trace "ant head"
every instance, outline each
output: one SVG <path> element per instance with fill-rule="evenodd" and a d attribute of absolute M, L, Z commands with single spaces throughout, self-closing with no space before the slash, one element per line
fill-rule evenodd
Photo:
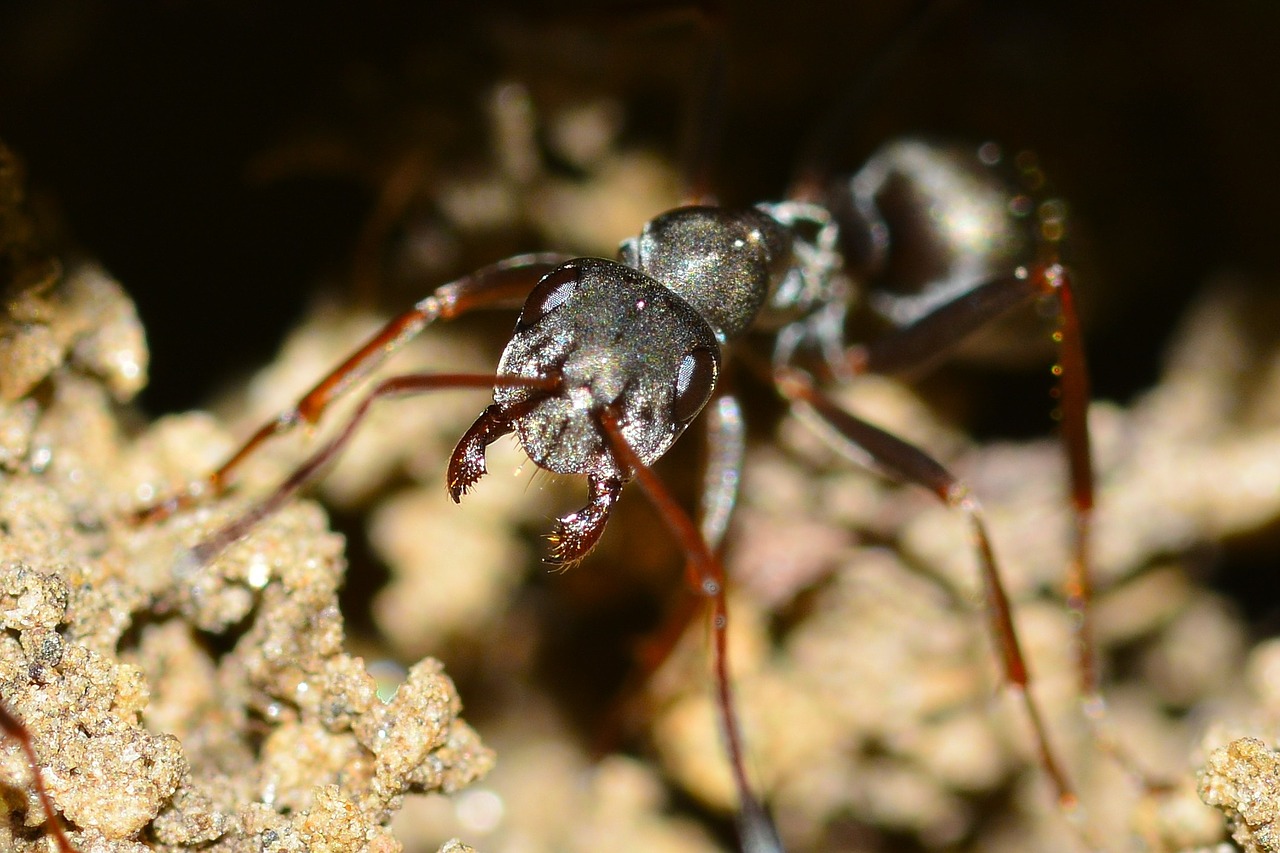
<path fill-rule="evenodd" d="M 500 363 L 499 374 L 560 378 L 560 388 L 554 392 L 505 386 L 495 388 L 495 402 L 504 410 L 528 405 L 533 398 L 542 398 L 512 423 L 527 454 L 538 465 L 558 473 L 578 473 L 627 478 L 630 473 L 620 470 L 600 430 L 599 413 L 607 405 L 617 413 L 624 437 L 646 465 L 661 457 L 711 398 L 720 368 L 720 352 L 713 329 L 688 303 L 643 273 L 604 259 L 583 258 L 571 261 L 548 273 L 530 293 Z"/>

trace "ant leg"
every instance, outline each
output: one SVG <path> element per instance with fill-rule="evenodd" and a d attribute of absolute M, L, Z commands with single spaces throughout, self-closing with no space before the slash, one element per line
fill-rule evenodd
<path fill-rule="evenodd" d="M 411 309 L 392 319 L 355 352 L 302 396 L 292 409 L 285 411 L 259 429 L 217 469 L 202 480 L 161 502 L 139 510 L 134 520 L 143 523 L 159 521 L 193 505 L 205 496 L 223 494 L 236 469 L 266 441 L 302 423 L 313 426 L 332 402 L 435 320 L 450 320 L 471 310 L 520 304 L 531 288 L 533 282 L 569 258 L 561 254 L 541 253 L 518 256 L 486 267 L 438 288 Z"/>
<path fill-rule="evenodd" d="M 382 398 L 409 396 L 436 390 L 455 388 L 479 388 L 490 389 L 496 385 L 514 386 L 551 391 L 559 386 L 559 377 L 547 379 L 487 374 L 409 374 L 389 378 L 378 383 L 364 398 L 338 433 L 300 465 L 281 485 L 242 514 L 193 547 L 180 561 L 176 570 L 177 574 L 187 574 L 205 566 L 231 545 L 247 536 L 257 524 L 277 511 L 342 451 L 373 404 Z"/>
<path fill-rule="evenodd" d="M 44 785 L 40 766 L 30 734 L 25 727 L 4 705 L 0 703 L 0 733 L 16 741 L 26 756 L 31 775 L 31 783 L 45 813 L 47 830 L 53 838 L 60 853 L 77 853 L 67 836 L 61 820 Z"/>
<path fill-rule="evenodd" d="M 1058 310 L 1054 339 L 1059 345 L 1059 359 L 1053 370 L 1059 381 L 1057 390 L 1062 440 L 1068 463 L 1075 520 L 1073 548 L 1066 586 L 1068 608 L 1074 616 L 1077 659 L 1083 710 L 1097 743 L 1149 794 L 1167 792 L 1173 787 L 1172 783 L 1153 774 L 1122 744 L 1116 740 L 1106 726 L 1106 702 L 1101 689 L 1094 646 L 1092 566 L 1089 561 L 1093 512 L 1096 491 L 1087 419 L 1090 392 L 1080 324 L 1068 273 L 1059 263 L 1039 266 L 1031 277 L 1041 291 L 1055 297 Z"/>
<path fill-rule="evenodd" d="M 745 425 L 739 401 L 730 394 L 721 394 L 704 409 L 703 421 L 706 426 L 707 459 L 704 467 L 700 509 L 700 529 L 703 539 L 711 550 L 718 553 L 737 501 L 745 450 Z M 640 639 L 635 651 L 636 663 L 618 693 L 597 738 L 597 753 L 607 752 L 605 745 L 615 743 L 624 724 L 623 719 L 630 704 L 670 656 L 700 610 L 703 599 L 681 596 L 656 630 Z"/>
<path fill-rule="evenodd" d="M 998 278 L 981 284 L 926 314 L 916 321 L 867 344 L 854 345 L 846 349 L 847 369 L 856 375 L 864 373 L 918 375 L 925 373 L 946 359 L 969 336 L 1006 313 L 1046 293 L 1045 287 L 1029 273 Z M 1037 269 L 1036 276 L 1044 275 Z"/>
<path fill-rule="evenodd" d="M 1067 605 L 1072 615 L 1082 708 L 1098 745 L 1150 793 L 1167 789 L 1170 785 L 1154 777 L 1105 729 L 1106 703 L 1101 691 L 1094 644 L 1092 600 L 1093 596 L 1090 538 L 1096 491 L 1087 415 L 1090 392 L 1082 334 L 1069 273 L 1061 264 L 1052 261 L 1017 270 L 1014 275 L 989 281 L 924 315 L 919 320 L 871 343 L 847 348 L 844 369 L 853 373 L 921 374 L 943 359 L 970 334 L 1011 310 L 1039 298 L 1053 298 L 1057 311 L 1053 336 L 1060 352 L 1052 373 L 1058 378 L 1057 396 L 1061 440 L 1068 467 L 1073 517 L 1073 538 L 1065 588 Z"/>
<path fill-rule="evenodd" d="M 1011 609 L 979 504 L 968 488 L 934 459 L 916 447 L 848 413 L 814 387 L 808 375 L 794 368 L 778 367 L 775 371 L 775 383 L 782 396 L 795 405 L 800 415 L 806 415 L 841 445 L 859 455 L 869 455 L 876 464 L 897 478 L 929 489 L 946 504 L 965 513 L 971 526 L 987 599 L 987 611 L 994 640 L 1000 651 L 1006 680 L 1018 693 L 1032 726 L 1042 767 L 1054 787 L 1063 810 L 1071 814 L 1077 806 L 1077 796 L 1050 742 L 1046 725 L 1038 704 L 1029 692 L 1030 675 L 1012 618 Z"/>
<path fill-rule="evenodd" d="M 1103 712 L 1092 639 L 1090 535 L 1094 505 L 1095 485 L 1087 423 L 1089 391 L 1082 336 L 1069 275 L 1061 264 L 1050 263 L 1019 270 L 1015 275 L 990 281 L 943 305 L 916 322 L 869 344 L 847 349 L 848 368 L 855 374 L 871 372 L 886 374 L 923 372 L 947 355 L 972 332 L 1010 310 L 1041 296 L 1054 298 L 1058 311 L 1053 337 L 1059 346 L 1059 358 L 1052 371 L 1058 378 L 1061 437 L 1069 469 L 1071 499 L 1075 521 L 1067 585 L 1067 602 L 1076 626 L 1077 661 L 1086 714 L 1095 721 Z"/>
<path fill-rule="evenodd" d="M 745 453 L 745 423 L 739 400 L 730 394 L 723 394 L 711 402 L 704 411 L 706 430 L 707 459 L 704 467 L 700 506 L 700 532 L 703 540 L 712 552 L 718 553 L 737 502 Z M 639 671 L 622 692 L 624 696 L 646 683 L 650 677 L 668 658 L 697 612 L 697 607 L 682 606 L 670 615 L 655 634 L 643 642 L 639 654 Z"/>
<path fill-rule="evenodd" d="M 724 569 L 693 521 L 649 466 L 645 465 L 623 435 L 617 413 L 607 406 L 598 415 L 599 424 L 613 454 L 622 468 L 629 471 L 679 541 L 686 556 L 688 581 L 695 592 L 711 600 L 711 621 L 713 644 L 713 664 L 718 706 L 729 759 L 740 802 L 737 824 L 742 848 L 749 853 L 770 853 L 783 850 L 776 831 L 763 805 L 753 792 L 745 770 L 743 737 L 735 710 L 729 674 L 727 635 L 728 617 Z"/>
<path fill-rule="evenodd" d="M 730 394 L 723 394 L 715 399 L 705 410 L 707 457 L 704 473 L 700 504 L 701 510 L 701 534 L 711 550 L 719 550 L 737 501 L 745 452 L 745 422 L 739 400 Z"/>

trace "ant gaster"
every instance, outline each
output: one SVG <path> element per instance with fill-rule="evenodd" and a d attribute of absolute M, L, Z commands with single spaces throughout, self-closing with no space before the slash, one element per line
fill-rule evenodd
<path fill-rule="evenodd" d="M 979 505 L 964 485 L 928 454 L 841 409 L 818 385 L 818 377 L 919 370 L 945 355 L 973 331 L 1018 305 L 1046 296 L 1057 302 L 1062 427 L 1071 475 L 1076 537 L 1069 581 L 1070 605 L 1077 611 L 1083 694 L 1097 698 L 1088 634 L 1088 534 L 1094 491 L 1084 416 L 1088 394 L 1079 330 L 1066 270 L 1059 262 L 1061 206 L 1036 203 L 995 173 L 997 150 L 988 144 L 977 155 L 909 139 L 886 146 L 850 179 L 804 184 L 792 200 L 735 210 L 702 204 L 663 212 L 622 244 L 616 260 L 544 254 L 518 256 L 444 285 L 388 324 L 284 413 L 258 430 L 222 467 L 188 490 L 139 513 L 155 521 L 226 487 L 238 466 L 267 439 L 300 423 L 315 424 L 331 401 L 428 324 L 482 308 L 524 305 L 495 374 L 412 374 L 385 379 L 370 390 L 343 428 L 272 493 L 180 558 L 178 571 L 196 571 L 274 512 L 342 449 L 375 400 L 445 388 L 493 387 L 495 400 L 463 435 L 447 464 L 448 491 L 456 502 L 485 474 L 485 448 L 512 431 L 535 464 L 558 473 L 586 475 L 589 497 L 584 507 L 557 520 L 548 561 L 565 566 L 583 559 L 598 541 L 624 485 L 637 480 L 682 545 L 690 587 L 710 601 L 718 711 L 741 804 L 738 826 L 744 848 L 751 851 L 781 850 L 777 834 L 750 784 L 727 671 L 725 574 L 715 553 L 736 499 L 745 429 L 736 400 L 717 386 L 730 354 L 770 382 L 787 402 L 852 455 L 930 491 L 968 517 L 985 588 L 991 625 L 1008 684 L 1020 696 L 1034 731 L 1041 764 L 1065 809 L 1074 808 L 1075 793 L 1048 738 L 1041 712 L 1026 690 L 1030 679 Z M 650 469 L 705 408 L 710 448 L 698 526 Z M 895 329 L 868 344 L 846 344 L 844 317 L 855 296 L 904 257 L 922 270 L 916 291 L 867 298 Z M 742 339 L 760 331 L 772 335 L 772 355 L 752 358 Z M 1023 161 L 1023 177 L 1040 178 L 1034 163 Z"/>

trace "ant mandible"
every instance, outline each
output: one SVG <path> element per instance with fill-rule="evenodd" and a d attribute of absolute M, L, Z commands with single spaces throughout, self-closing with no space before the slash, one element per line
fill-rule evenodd
<path fill-rule="evenodd" d="M 1056 304 L 1061 427 L 1070 473 L 1075 536 L 1068 582 L 1069 606 L 1076 612 L 1082 691 L 1087 700 L 1098 695 L 1089 636 L 1089 533 L 1094 491 L 1086 417 L 1088 391 L 1081 336 L 1068 273 L 1058 254 L 1064 227 L 1060 204 L 1036 202 L 1033 191 L 1012 186 L 997 173 L 998 149 L 990 145 L 969 153 L 912 139 L 883 146 L 852 178 L 805 177 L 787 200 L 734 209 L 699 203 L 658 214 L 622 244 L 615 260 L 544 253 L 512 257 L 444 285 L 392 320 L 283 413 L 257 430 L 222 466 L 188 489 L 137 513 L 140 521 L 156 522 L 226 489 L 245 460 L 271 438 L 298 425 L 315 425 L 331 403 L 429 325 L 481 309 L 521 308 L 495 374 L 407 374 L 382 380 L 366 393 L 344 425 L 275 490 L 180 557 L 178 571 L 199 570 L 282 506 L 339 454 L 376 401 L 449 388 L 492 388 L 494 399 L 464 434 L 447 461 L 447 491 L 456 503 L 484 476 L 486 447 L 512 432 L 535 465 L 556 473 L 586 476 L 589 500 L 557 520 L 547 561 L 566 568 L 584 559 L 598 542 L 625 484 L 636 481 L 681 545 L 689 588 L 709 602 L 716 704 L 739 802 L 738 831 L 745 851 L 781 851 L 782 843 L 747 777 L 744 745 L 728 676 L 726 574 L 716 553 L 737 498 L 744 447 L 741 407 L 719 381 L 731 358 L 773 385 L 780 397 L 846 451 L 904 481 L 924 487 L 967 517 L 985 589 L 990 624 L 1008 684 L 1020 698 L 1033 731 L 1040 763 L 1065 810 L 1073 810 L 1077 796 L 1050 741 L 1043 715 L 1029 692 L 1030 677 L 982 510 L 967 486 L 927 453 L 842 409 L 820 386 L 823 379 L 849 380 L 861 374 L 918 371 L 943 358 L 973 332 L 1018 306 L 1046 297 Z M 697 524 L 651 468 L 704 410 L 710 447 Z M 912 296 L 862 293 L 902 255 L 923 255 L 934 276 Z M 854 296 L 864 297 L 895 328 L 869 344 L 845 341 L 845 316 Z M 771 335 L 772 352 L 752 355 L 747 338 Z M 1023 177 L 1040 178 L 1035 164 L 1022 163 Z"/>

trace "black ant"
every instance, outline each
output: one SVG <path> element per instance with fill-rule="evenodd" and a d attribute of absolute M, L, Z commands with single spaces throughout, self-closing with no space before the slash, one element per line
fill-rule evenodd
<path fill-rule="evenodd" d="M 474 310 L 525 302 L 495 374 L 411 374 L 383 380 L 368 393 L 340 432 L 271 494 L 184 556 L 189 568 L 202 567 L 281 506 L 340 452 L 375 400 L 446 388 L 493 387 L 495 400 L 465 433 L 447 463 L 448 490 L 456 502 L 485 474 L 485 448 L 512 431 L 535 464 L 557 473 L 586 475 L 590 500 L 579 510 L 561 517 L 551 536 L 550 563 L 567 566 L 584 559 L 596 543 L 625 484 L 635 479 L 679 540 L 687 560 L 690 587 L 711 601 L 718 703 L 742 807 L 740 830 L 747 850 L 781 848 L 746 778 L 743 742 L 734 713 L 725 647 L 725 576 L 715 551 L 724 526 L 699 528 L 650 468 L 714 398 L 726 358 L 749 332 L 768 330 L 775 339 L 771 358 L 745 357 L 748 367 L 770 379 L 784 399 L 814 417 L 843 443 L 897 477 L 924 486 L 969 517 L 987 591 L 990 614 L 1008 682 L 1020 693 L 1035 730 L 1042 765 L 1064 804 L 1076 796 L 1049 742 L 1040 712 L 1026 690 L 1029 678 L 981 511 L 966 486 L 924 452 L 837 407 L 800 362 L 816 351 L 820 368 L 838 376 L 906 369 L 935 359 L 983 324 L 1019 304 L 1047 295 L 1059 302 L 1063 423 L 1071 464 L 1077 533 L 1073 607 L 1084 613 L 1088 595 L 1085 549 L 1093 489 L 1083 411 L 1087 397 L 1080 337 L 1067 272 L 1056 257 L 1058 223 L 1030 214 L 1022 221 L 1006 213 L 1022 204 L 986 174 L 987 209 L 971 210 L 976 198 L 948 195 L 947 184 L 985 174 L 976 155 L 970 164 L 946 150 L 911 141 L 891 146 L 822 202 L 794 200 L 735 210 L 702 205 L 669 210 L 647 223 L 638 237 L 623 242 L 617 260 L 528 255 L 501 262 L 443 286 L 391 322 L 278 418 L 265 425 L 200 485 L 142 512 L 143 520 L 157 520 L 227 486 L 243 461 L 270 438 L 299 424 L 314 424 L 338 395 L 427 325 Z M 935 210 L 930 238 L 957 277 L 986 258 L 961 236 L 976 227 L 980 244 L 1007 242 L 1024 228 L 1039 233 L 1040 259 L 983 281 L 947 281 L 959 294 L 927 291 L 915 299 L 897 298 L 898 311 L 914 308 L 919 316 L 875 343 L 845 346 L 840 337 L 852 279 L 839 250 L 842 233 L 872 245 L 871 271 L 900 249 L 878 206 L 884 191 L 905 189 Z M 717 476 L 703 484 L 703 517 L 722 518 L 735 504 L 736 477 Z M 742 423 L 714 407 L 710 441 L 739 447 Z M 741 456 L 726 465 L 734 473 L 741 467 Z"/>
<path fill-rule="evenodd" d="M 556 473 L 585 475 L 589 497 L 581 508 L 560 518 L 550 536 L 549 563 L 567 567 L 584 559 L 598 542 L 625 484 L 636 481 L 681 544 L 689 587 L 710 604 L 717 708 L 740 805 L 737 830 L 747 851 L 781 851 L 781 841 L 748 778 L 727 660 L 726 576 L 717 552 L 737 497 L 744 427 L 737 402 L 720 381 L 732 358 L 774 387 L 783 400 L 814 422 L 841 448 L 902 480 L 922 486 L 968 518 L 985 588 L 989 617 L 1006 680 L 1021 699 L 1033 728 L 1040 763 L 1065 811 L 1075 808 L 1076 793 L 1053 747 L 1040 709 L 1028 691 L 1030 677 L 979 502 L 966 486 L 926 452 L 841 409 L 820 387 L 823 380 L 920 370 L 945 356 L 971 333 L 1020 305 L 1046 298 L 1056 305 L 1060 408 L 1076 523 L 1068 602 L 1079 618 L 1078 648 L 1084 697 L 1098 694 L 1088 627 L 1088 543 L 1094 488 L 1085 415 L 1089 395 L 1081 337 L 1069 275 L 1058 254 L 1065 226 L 1061 206 L 1035 198 L 1042 178 L 1033 160 L 1017 161 L 1028 188 L 1014 187 L 997 174 L 1000 151 L 990 144 L 967 153 L 913 139 L 886 145 L 855 175 L 834 181 L 808 173 L 788 199 L 735 210 L 702 203 L 660 213 L 622 244 L 615 260 L 544 253 L 512 257 L 444 285 L 390 322 L 283 413 L 259 429 L 225 463 L 196 486 L 138 513 L 142 521 L 157 521 L 226 489 L 245 460 L 271 438 L 300 424 L 317 424 L 329 404 L 430 324 L 480 309 L 521 307 L 495 374 L 408 374 L 382 380 L 367 393 L 338 433 L 265 498 L 181 557 L 180 571 L 202 568 L 290 499 L 342 450 L 376 400 L 450 388 L 492 388 L 494 399 L 462 437 L 447 462 L 447 488 L 455 503 L 484 476 L 486 447 L 513 432 L 534 464 Z M 699 525 L 651 469 L 705 409 L 711 460 L 701 488 Z M 894 329 L 868 344 L 845 341 L 845 316 L 854 296 L 867 300 Z M 911 295 L 863 293 L 905 258 L 928 272 Z M 751 354 L 747 341 L 765 334 L 773 339 L 769 355 Z"/>

